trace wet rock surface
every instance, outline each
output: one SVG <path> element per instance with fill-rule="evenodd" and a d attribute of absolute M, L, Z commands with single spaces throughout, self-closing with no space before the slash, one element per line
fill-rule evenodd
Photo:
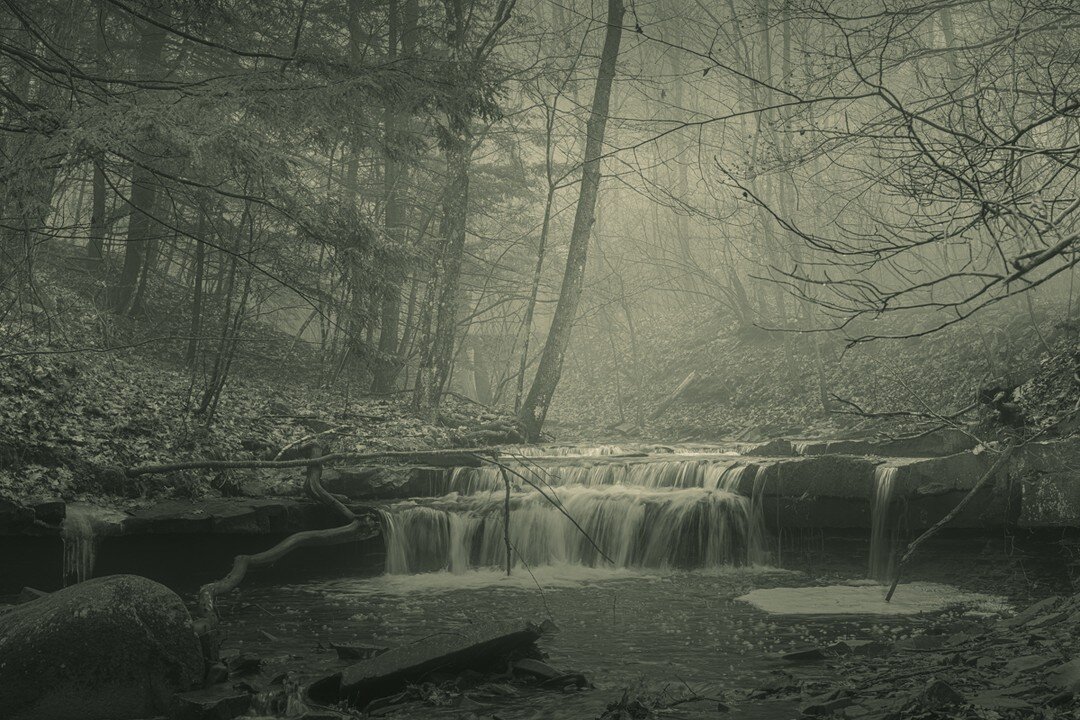
<path fill-rule="evenodd" d="M 213 500 L 197 502 L 167 501 L 134 511 L 122 523 L 122 534 L 130 535 L 145 534 L 188 534 L 193 533 L 238 534 L 263 534 L 290 533 L 305 529 L 318 529 L 332 526 L 338 521 L 332 511 L 320 504 L 288 499 L 259 498 Z"/>
<path fill-rule="evenodd" d="M 187 691 L 203 680 L 204 662 L 189 614 L 180 597 L 162 585 L 138 576 L 119 575 L 94 579 L 36 599 L 0 615 L 0 717 L 10 720 L 119 720 L 154 716 L 169 710 L 174 693 Z"/>

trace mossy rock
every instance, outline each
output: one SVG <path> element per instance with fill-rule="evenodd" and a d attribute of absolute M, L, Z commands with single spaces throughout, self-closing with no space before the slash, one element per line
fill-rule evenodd
<path fill-rule="evenodd" d="M 168 711 L 175 693 L 189 690 L 203 680 L 204 662 L 191 618 L 180 597 L 162 585 L 140 576 L 116 575 L 89 580 L 32 601 L 0 615 L 0 716 L 8 720 L 119 720 L 156 716 Z"/>

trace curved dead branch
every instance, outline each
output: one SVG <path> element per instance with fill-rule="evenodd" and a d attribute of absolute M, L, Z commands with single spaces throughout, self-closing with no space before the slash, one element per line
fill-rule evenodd
<path fill-rule="evenodd" d="M 268 550 L 252 555 L 237 555 L 229 573 L 221 579 L 203 585 L 198 592 L 198 604 L 207 623 L 212 625 L 216 622 L 215 601 L 217 597 L 238 587 L 250 568 L 271 565 L 297 548 L 338 544 L 366 539 L 375 536 L 374 532 L 363 535 L 366 525 L 356 514 L 324 489 L 321 484 L 322 462 L 327 456 L 320 457 L 318 448 L 313 448 L 312 457 L 306 460 L 308 467 L 305 488 L 309 495 L 331 508 L 348 521 L 345 525 L 329 529 L 304 531 L 292 534 Z"/>

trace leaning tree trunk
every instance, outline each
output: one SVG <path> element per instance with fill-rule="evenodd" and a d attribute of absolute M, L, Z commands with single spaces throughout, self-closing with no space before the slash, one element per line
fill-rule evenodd
<path fill-rule="evenodd" d="M 550 404 L 561 375 L 562 366 L 576 316 L 583 285 L 588 246 L 601 174 L 601 158 L 612 85 L 621 38 L 624 7 L 622 0 L 608 0 L 607 28 L 590 115 L 587 125 L 587 136 L 581 184 L 562 287 L 547 339 L 531 389 L 520 411 L 520 417 L 530 441 L 538 440 Z"/>

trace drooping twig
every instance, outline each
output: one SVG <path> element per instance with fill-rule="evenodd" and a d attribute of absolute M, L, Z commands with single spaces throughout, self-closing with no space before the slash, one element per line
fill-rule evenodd
<path fill-rule="evenodd" d="M 595 541 L 566 510 L 559 502 L 548 495 L 541 487 L 519 472 L 491 457 L 482 457 L 477 454 L 477 458 L 486 461 L 517 477 L 535 490 L 573 524 L 599 554 L 604 559 L 614 565 L 614 562 Z"/>
<path fill-rule="evenodd" d="M 998 470 L 1013 453 L 1017 446 L 1011 443 L 1001 453 L 989 469 L 975 484 L 953 509 L 909 544 L 896 566 L 891 586 L 885 597 L 886 602 L 890 602 L 899 582 L 904 566 L 909 562 L 917 548 L 955 518 L 971 501 L 975 496 L 994 476 Z"/>

